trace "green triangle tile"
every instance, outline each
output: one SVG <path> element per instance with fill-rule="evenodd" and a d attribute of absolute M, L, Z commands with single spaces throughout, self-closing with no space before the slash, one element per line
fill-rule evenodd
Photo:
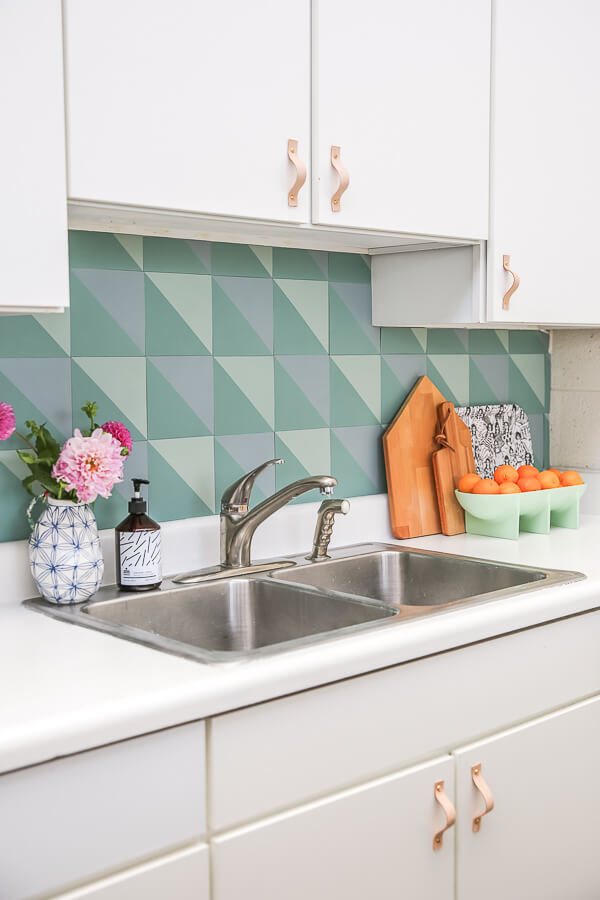
<path fill-rule="evenodd" d="M 148 469 L 152 495 L 152 516 L 160 522 L 208 515 L 212 515 L 213 511 L 197 494 L 150 443 L 148 449 Z"/>
<path fill-rule="evenodd" d="M 456 405 L 461 405 L 461 403 L 450 387 L 430 359 L 427 359 L 427 370 L 426 374 L 435 385 L 445 398 L 447 400 L 452 402 Z M 466 405 L 469 401 L 463 399 L 462 405 Z"/>
<path fill-rule="evenodd" d="M 378 420 L 360 396 L 354 387 L 338 367 L 332 359 L 330 373 L 331 419 L 331 425 L 340 426 L 378 424 Z"/>
<path fill-rule="evenodd" d="M 366 258 L 360 254 L 329 252 L 329 269 L 328 274 L 329 280 L 333 282 L 366 283 L 370 283 L 371 279 L 371 269 Z"/>
<path fill-rule="evenodd" d="M 327 280 L 328 274 L 328 254 L 323 251 L 315 251 L 295 248 L 275 247 L 273 251 L 273 273 L 276 278 L 291 279 Z"/>
<path fill-rule="evenodd" d="M 378 350 L 353 315 L 351 311 L 342 300 L 331 284 L 329 288 L 330 304 L 330 352 L 337 354 L 378 354 Z"/>
<path fill-rule="evenodd" d="M 464 329 L 428 329 L 427 336 L 427 353 L 437 355 L 464 354 L 468 354 L 468 330 Z"/>
<path fill-rule="evenodd" d="M 507 332 L 503 334 L 501 331 L 490 329 L 474 329 L 469 331 L 469 340 L 468 344 L 470 353 L 482 355 L 489 354 L 500 354 L 507 352 L 507 342 L 506 338 Z"/>
<path fill-rule="evenodd" d="M 517 330 L 509 332 L 509 350 L 511 354 L 542 354 L 548 352 L 549 338 L 548 334 L 535 330 Z"/>
<path fill-rule="evenodd" d="M 381 330 L 381 352 L 388 354 L 421 354 L 425 351 L 426 345 L 426 334 L 422 343 L 416 332 L 426 331 L 426 329 L 399 328 L 383 327 Z"/>
<path fill-rule="evenodd" d="M 516 355 L 511 353 L 510 358 L 509 378 L 512 402 L 519 403 L 526 412 L 544 412 L 546 395 L 546 363 L 543 355 Z M 521 391 L 523 388 L 515 372 L 520 372 L 521 379 L 531 393 L 536 397 L 539 408 L 533 408 L 533 404 L 528 400 L 529 408 L 524 405 L 518 398 L 513 395 L 514 390 Z"/>
<path fill-rule="evenodd" d="M 268 430 L 272 430 L 274 425 L 274 363 L 273 356 L 267 357 L 219 357 L 218 362 L 255 408 L 270 426 Z M 243 428 L 239 433 L 245 433 Z"/>
<path fill-rule="evenodd" d="M 148 437 L 152 439 L 169 438 L 177 438 L 210 435 L 210 430 L 191 408 L 184 399 L 171 385 L 159 370 L 153 365 L 151 361 L 147 359 Z"/>
<path fill-rule="evenodd" d="M 499 400 L 494 396 L 494 392 L 483 375 L 476 363 L 471 359 L 469 365 L 469 405 L 484 405 L 493 404 Z"/>
<path fill-rule="evenodd" d="M 331 470 L 330 447 L 330 434 L 329 429 L 312 429 L 303 431 L 283 432 L 275 432 L 275 454 L 285 460 L 285 465 L 276 467 L 276 488 L 279 489 L 296 480 L 317 474 L 329 474 Z M 320 497 L 317 491 L 309 491 L 297 498 L 294 503 L 316 502 Z"/>
<path fill-rule="evenodd" d="M 470 359 L 469 380 L 469 404 L 474 405 L 483 405 L 509 402 L 510 398 L 509 389 L 508 362 L 508 356 L 504 352 L 500 355 L 487 354 L 479 355 L 472 355 Z"/>
<path fill-rule="evenodd" d="M 309 399 L 277 360 L 275 360 L 275 429 L 284 430 L 327 427 L 327 423 Z"/>
<path fill-rule="evenodd" d="M 381 364 L 381 420 L 385 423 L 390 423 L 393 419 L 406 398 L 408 391 L 404 385 L 399 380 L 386 361 L 382 357 Z"/>
<path fill-rule="evenodd" d="M 141 267 L 114 235 L 109 233 L 78 231 L 70 230 L 69 235 L 69 258 L 71 268 L 92 268 L 134 270 L 140 271 Z"/>
<path fill-rule="evenodd" d="M 306 280 L 282 279 L 275 279 L 274 292 L 276 296 L 283 294 L 322 346 L 320 352 L 327 352 L 329 345 L 329 309 L 328 288 L 326 283 Z"/>
<path fill-rule="evenodd" d="M 21 540 L 29 537 L 30 531 L 26 517 L 26 509 L 30 499 L 21 484 L 21 478 L 25 476 L 18 474 L 16 453 L 2 450 L 0 454 L 0 495 L 2 499 L 2 514 L 0 518 L 0 542 Z M 19 461 L 18 465 L 22 466 L 26 474 L 28 470 Z"/>
<path fill-rule="evenodd" d="M 216 490 L 215 494 L 218 499 L 228 487 L 244 475 L 247 470 L 243 469 L 218 439 L 215 439 L 214 447 L 215 459 L 215 484 Z M 259 481 L 254 486 L 252 492 L 252 505 L 254 506 L 266 499 L 266 493 L 261 489 Z"/>
<path fill-rule="evenodd" d="M 64 357 L 68 355 L 57 340 L 45 329 L 35 316 L 27 315 L 25 316 L 4 316 L 1 321 L 0 328 L 0 358 L 51 358 Z M 64 321 L 65 316 L 68 320 L 68 314 L 58 314 L 51 314 Z"/>
<path fill-rule="evenodd" d="M 32 316 L 35 320 L 60 347 L 67 356 L 70 355 L 71 350 L 70 331 L 70 313 L 66 311 L 60 314 L 55 313 L 39 314 Z"/>
<path fill-rule="evenodd" d="M 327 354 L 326 349 L 294 306 L 275 282 L 274 287 L 274 349 L 276 354 L 305 355 Z"/>
<path fill-rule="evenodd" d="M 114 236 L 140 269 L 143 269 L 143 238 L 139 235 L 115 235 Z"/>
<path fill-rule="evenodd" d="M 143 240 L 144 271 L 149 272 L 197 274 L 208 274 L 210 270 L 210 245 L 202 241 L 191 241 L 180 239 L 145 236 Z"/>
<path fill-rule="evenodd" d="M 379 422 L 381 407 L 381 375 L 380 356 L 375 357 L 360 355 L 339 355 L 331 358 L 333 362 L 342 373 L 371 412 L 377 422 Z"/>
<path fill-rule="evenodd" d="M 77 356 L 107 355 L 116 356 L 142 356 L 143 352 L 100 303 L 73 271 L 70 278 L 71 289 L 71 308 L 70 312 L 72 343 L 72 353 Z"/>
<path fill-rule="evenodd" d="M 544 413 L 544 407 L 539 398 L 512 359 L 509 358 L 509 393 L 511 402 L 515 403 L 521 406 L 527 414 L 534 413 Z"/>
<path fill-rule="evenodd" d="M 202 342 L 191 327 L 158 288 L 149 275 L 145 277 L 146 323 L 146 351 L 148 355 L 209 355 L 210 351 Z"/>
<path fill-rule="evenodd" d="M 336 491 L 339 496 L 347 496 L 351 497 L 368 495 L 380 492 L 377 486 L 368 476 L 364 470 L 349 452 L 332 430 L 331 437 L 331 449 L 332 471 L 338 480 L 338 487 Z"/>
<path fill-rule="evenodd" d="M 159 453 L 168 464 L 207 507 L 210 511 L 214 511 L 215 500 L 214 491 L 214 441 L 212 437 L 188 437 L 188 438 L 156 440 L 150 441 L 150 446 Z"/>
<path fill-rule="evenodd" d="M 212 276 L 204 275 L 169 273 L 153 273 L 146 276 L 175 310 L 196 336 L 208 353 L 212 352 Z"/>
<path fill-rule="evenodd" d="M 271 247 L 255 245 L 250 245 L 250 249 L 258 259 L 261 264 L 266 270 L 271 277 L 273 274 L 273 248 Z"/>
<path fill-rule="evenodd" d="M 469 360 L 468 356 L 451 354 L 447 355 L 427 355 L 427 373 L 447 399 L 458 405 L 469 404 Z M 442 388 L 428 371 L 431 364 L 436 373 L 437 377 L 441 377 L 446 387 L 450 392 L 451 396 L 447 396 Z"/>
<path fill-rule="evenodd" d="M 268 421 L 256 408 L 248 397 L 240 388 L 219 361 L 215 360 L 214 382 L 215 400 L 215 433 L 224 435 L 244 433 L 260 433 L 273 430 L 272 420 Z"/>
<path fill-rule="evenodd" d="M 0 370 L 0 398 L 14 407 L 17 424 L 17 428 L 22 434 L 26 433 L 25 421 L 33 420 L 40 424 L 46 423 L 49 429 L 57 440 L 64 441 L 69 435 L 64 427 L 59 427 L 49 416 L 47 412 L 42 410 L 27 396 L 20 390 L 18 386 Z M 13 436 L 2 443 L 2 450 L 11 450 L 23 447 L 23 443 L 19 438 Z M 65 365 L 69 365 L 68 360 Z M 67 414 L 66 418 L 70 418 Z"/>
<path fill-rule="evenodd" d="M 224 243 L 212 243 L 212 273 L 218 275 L 240 276 L 270 278 L 270 272 L 249 245 L 244 244 Z"/>
<path fill-rule="evenodd" d="M 213 279 L 213 322 L 214 352 L 218 354 L 245 355 L 263 356 L 272 353 L 271 349 L 262 339 L 249 321 L 240 311 L 230 299 L 217 282 Z"/>
<path fill-rule="evenodd" d="M 73 359 L 72 366 L 73 427 L 85 427 L 87 422 L 80 408 L 88 401 L 96 402 L 99 407 L 99 417 L 102 421 L 119 420 L 130 430 L 134 441 L 144 441 L 146 437 L 145 360 L 113 358 Z M 142 363 L 132 379 L 129 362 Z M 99 382 L 106 381 L 106 388 L 119 398 L 118 404 Z M 124 404 L 135 416 L 137 425 L 122 407 Z M 111 370 L 114 363 L 116 368 Z"/>

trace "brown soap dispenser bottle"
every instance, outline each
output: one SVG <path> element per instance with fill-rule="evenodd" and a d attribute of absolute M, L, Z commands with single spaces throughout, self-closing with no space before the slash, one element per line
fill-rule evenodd
<path fill-rule="evenodd" d="M 148 480 L 140 478 L 133 478 L 134 494 L 128 505 L 129 515 L 116 527 L 115 534 L 117 583 L 120 589 L 126 591 L 142 591 L 154 589 L 160 586 L 162 579 L 161 554 L 161 536 L 160 525 L 154 521 L 146 514 L 147 504 L 141 495 L 140 488 L 142 484 L 149 484 Z"/>

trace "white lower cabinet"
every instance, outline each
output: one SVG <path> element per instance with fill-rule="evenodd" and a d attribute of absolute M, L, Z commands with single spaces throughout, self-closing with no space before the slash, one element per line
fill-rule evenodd
<path fill-rule="evenodd" d="M 454 888 L 454 828 L 443 834 L 441 849 L 433 850 L 434 835 L 446 822 L 445 814 L 435 798 L 435 784 L 443 779 L 445 795 L 453 802 L 453 760 L 447 755 L 416 767 L 391 775 L 213 838 L 212 861 L 213 900 L 331 900 L 338 897 L 347 900 L 396 900 L 399 896 L 417 900 L 452 900 Z"/>
<path fill-rule="evenodd" d="M 600 868 L 598 861 L 600 802 L 599 756 L 600 746 L 600 698 L 594 698 L 456 751 L 457 841 L 457 900 L 505 900 L 510 897 L 519 900 L 597 900 L 600 896 Z M 481 765 L 481 773 L 493 795 L 494 809 L 482 818 L 478 832 L 473 832 L 473 820 L 485 807 L 484 799 L 473 783 L 471 771 L 474 765 Z"/>
<path fill-rule="evenodd" d="M 75 890 L 55 896 L 54 900 L 209 900 L 210 893 L 209 878 L 209 852 L 207 844 L 202 844 L 125 871 Z"/>

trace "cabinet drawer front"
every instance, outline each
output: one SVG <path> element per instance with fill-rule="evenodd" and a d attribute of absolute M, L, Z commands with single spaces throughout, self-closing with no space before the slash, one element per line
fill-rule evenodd
<path fill-rule="evenodd" d="M 433 850 L 433 835 L 444 825 L 445 817 L 434 797 L 434 784 L 444 779 L 444 790 L 451 801 L 453 797 L 453 764 L 449 756 L 419 767 L 387 777 L 215 839 L 212 848 L 213 880 L 213 900 L 328 900 L 332 898 L 394 900 L 402 896 L 413 900 L 453 900 L 454 828 L 445 832 L 439 852 Z"/>
<path fill-rule="evenodd" d="M 203 723 L 192 723 L 3 775 L 0 780 L 0 894 L 4 900 L 21 900 L 70 886 L 185 843 L 197 840 L 205 835 L 205 752 Z"/>
<path fill-rule="evenodd" d="M 209 853 L 207 844 L 202 844 L 136 867 L 78 889 L 56 896 L 54 900 L 166 900 L 171 897 L 180 900 L 209 900 Z"/>
<path fill-rule="evenodd" d="M 210 830 L 218 830 L 271 813 L 398 769 L 587 696 L 600 691 L 600 656 L 597 651 L 600 635 L 600 613 L 594 612 L 374 673 L 220 716 L 212 720 L 210 732 Z"/>

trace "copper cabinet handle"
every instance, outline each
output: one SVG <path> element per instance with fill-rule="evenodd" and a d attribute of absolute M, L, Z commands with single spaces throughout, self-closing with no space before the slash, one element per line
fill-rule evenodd
<path fill-rule="evenodd" d="M 482 768 L 481 764 L 477 764 L 471 767 L 471 772 L 473 783 L 482 796 L 485 804 L 485 808 L 483 812 L 475 816 L 473 820 L 472 827 L 473 832 L 479 832 L 481 824 L 481 819 L 494 809 L 494 800 L 492 792 L 489 786 L 485 780 L 481 772 Z"/>
<path fill-rule="evenodd" d="M 350 179 L 349 174 L 345 167 L 340 162 L 341 148 L 338 146 L 331 146 L 331 165 L 337 173 L 339 177 L 339 182 L 338 187 L 332 196 L 331 201 L 331 207 L 333 212 L 340 212 L 340 203 L 341 197 L 348 187 Z"/>
<path fill-rule="evenodd" d="M 444 781 L 442 780 L 435 783 L 434 788 L 434 796 L 436 800 L 442 808 L 446 816 L 446 822 L 443 828 L 435 833 L 433 840 L 433 851 L 438 850 L 442 847 L 443 841 L 443 836 L 444 832 L 455 824 L 456 820 L 456 811 L 454 806 L 444 791 Z"/>
<path fill-rule="evenodd" d="M 510 267 L 510 255 L 504 253 L 503 258 L 503 269 L 512 275 L 513 280 L 510 288 L 506 292 L 503 297 L 502 306 L 503 310 L 508 310 L 510 305 L 510 298 L 519 287 L 520 283 L 520 277 Z"/>
<path fill-rule="evenodd" d="M 288 142 L 288 157 L 294 166 L 296 171 L 296 177 L 294 183 L 288 193 L 288 207 L 297 207 L 298 203 L 298 194 L 306 180 L 307 171 L 305 163 L 298 157 L 298 140 L 289 139 Z"/>

